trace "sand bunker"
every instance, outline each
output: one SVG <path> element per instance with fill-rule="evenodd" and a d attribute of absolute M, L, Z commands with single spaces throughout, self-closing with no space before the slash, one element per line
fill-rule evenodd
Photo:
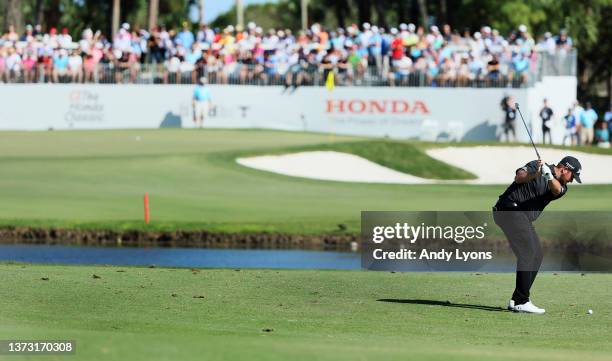
<path fill-rule="evenodd" d="M 491 184 L 508 184 L 512 181 L 515 170 L 528 161 L 536 158 L 532 147 L 479 146 L 475 147 L 446 147 L 427 150 L 427 155 L 477 175 L 478 179 L 467 181 L 442 181 L 422 178 L 396 171 L 355 155 L 332 151 L 317 151 L 243 158 L 238 158 L 237 162 L 244 166 L 290 176 L 324 180 L 371 183 L 419 184 L 436 183 Z M 564 155 L 572 155 L 578 158 L 583 166 L 582 179 L 585 184 L 612 184 L 612 156 L 591 154 L 575 151 L 569 151 L 554 149 L 541 149 L 540 154 L 547 163 L 557 163 Z"/>
<path fill-rule="evenodd" d="M 432 180 L 417 177 L 390 169 L 358 156 L 346 153 L 331 151 L 312 151 L 270 156 L 262 156 L 236 159 L 238 163 L 245 166 L 285 175 L 315 179 L 352 182 L 418 184 L 429 183 Z"/>
<path fill-rule="evenodd" d="M 506 184 L 512 181 L 515 170 L 529 161 L 537 158 L 532 147 L 522 146 L 477 146 L 475 147 L 446 147 L 427 150 L 428 155 L 444 162 L 471 172 L 478 176 L 477 180 L 469 182 L 479 184 Z M 544 161 L 550 164 L 557 164 L 565 155 L 570 155 L 579 159 L 583 168 L 581 178 L 584 184 L 612 184 L 612 156 L 593 154 L 570 150 L 542 148 L 538 150 Z"/>

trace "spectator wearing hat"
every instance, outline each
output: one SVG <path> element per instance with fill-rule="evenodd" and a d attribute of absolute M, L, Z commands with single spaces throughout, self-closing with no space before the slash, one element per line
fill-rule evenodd
<path fill-rule="evenodd" d="M 23 35 L 21 36 L 20 41 L 25 42 L 33 42 L 35 39 L 34 29 L 32 25 L 31 24 L 27 24 Z"/>
<path fill-rule="evenodd" d="M 566 51 L 571 49 L 573 44 L 572 38 L 567 35 L 567 31 L 565 29 L 561 29 L 559 33 L 555 38 L 555 41 L 557 49 L 562 51 Z"/>
<path fill-rule="evenodd" d="M 72 38 L 67 28 L 63 27 L 60 35 L 58 35 L 57 40 L 59 44 L 60 47 L 64 49 L 71 49 L 72 45 Z"/>

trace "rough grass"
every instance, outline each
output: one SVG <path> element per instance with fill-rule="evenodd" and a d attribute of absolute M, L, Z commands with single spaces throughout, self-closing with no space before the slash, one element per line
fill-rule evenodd
<path fill-rule="evenodd" d="M 533 300 L 547 309 L 547 314 L 540 316 L 510 313 L 501 309 L 514 285 L 513 274 L 433 273 L 399 273 L 352 271 L 197 270 L 181 269 L 0 264 L 3 286 L 0 290 L 0 339 L 68 339 L 77 341 L 77 355 L 63 358 L 44 356 L 51 360 L 236 360 L 373 360 L 402 359 L 435 360 L 606 360 L 612 359 L 612 343 L 608 342 L 612 329 L 612 311 L 609 300 L 610 274 L 540 274 L 533 289 Z M 592 316 L 585 314 L 588 309 L 595 310 Z"/>

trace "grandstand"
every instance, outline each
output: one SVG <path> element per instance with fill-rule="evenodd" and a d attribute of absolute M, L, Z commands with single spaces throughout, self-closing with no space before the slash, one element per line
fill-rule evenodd
<path fill-rule="evenodd" d="M 80 38 L 72 38 L 66 29 L 44 32 L 40 26 L 28 26 L 22 35 L 11 29 L 3 35 L 0 46 L 0 68 L 3 81 L 9 83 L 0 92 L 10 103 L 24 105 L 1 110 L 0 129 L 75 129 L 192 127 L 191 85 L 203 76 L 208 78 L 214 100 L 207 127 L 242 128 L 262 128 L 429 140 L 490 140 L 499 138 L 500 100 L 508 95 L 519 101 L 537 137 L 539 128 L 538 107 L 545 96 L 556 110 L 565 108 L 576 100 L 576 51 L 565 31 L 533 37 L 523 25 L 505 36 L 485 24 L 478 31 L 461 33 L 449 26 L 424 28 L 402 23 L 388 29 L 366 23 L 332 30 L 316 23 L 304 31 L 264 29 L 250 22 L 242 32 L 232 25 L 222 29 L 212 29 L 203 24 L 195 33 L 185 24 L 181 30 L 158 27 L 149 32 L 124 23 L 113 38 L 92 29 L 83 30 Z M 428 112 L 384 110 L 393 102 L 409 105 L 419 101 Z M 42 101 L 42 107 L 27 107 L 25 101 L 33 96 Z M 564 134 L 562 127 L 552 131 L 553 141 L 560 143 Z M 331 73 L 335 89 L 331 93 L 324 87 Z M 475 96 L 485 101 L 476 108 L 471 101 Z M 526 132 L 519 130 L 518 140 L 528 141 Z M 23 87 L 16 83 L 38 83 L 39 87 Z M 126 84 L 137 84 L 139 96 Z M 380 104 L 373 113 L 367 104 Z M 127 87 L 107 87 L 121 82 Z M 333 107 L 344 102 L 355 106 Z M 141 87 L 160 83 L 166 86 Z"/>
<path fill-rule="evenodd" d="M 73 39 L 65 27 L 60 33 L 53 27 L 46 34 L 29 25 L 21 36 L 11 27 L 0 42 L 0 73 L 4 82 L 49 83 L 195 83 L 200 76 L 207 76 L 213 84 L 285 85 L 323 85 L 328 70 L 335 72 L 337 85 L 468 87 L 530 87 L 543 75 L 576 75 L 576 53 L 571 41 L 562 30 L 556 37 L 547 32 L 536 41 L 523 25 L 506 37 L 488 26 L 483 26 L 478 32 L 461 34 L 446 24 L 441 31 L 436 25 L 426 31 L 412 24 L 401 24 L 388 30 L 367 23 L 328 31 L 318 23 L 294 35 L 289 29 L 265 31 L 251 21 L 243 32 L 230 25 L 224 29 L 211 29 L 205 24 L 195 34 L 185 25 L 182 30 L 155 28 L 151 32 L 131 28 L 130 24 L 124 23 L 113 39 L 109 39 L 99 31 L 84 29 L 80 39 Z"/>

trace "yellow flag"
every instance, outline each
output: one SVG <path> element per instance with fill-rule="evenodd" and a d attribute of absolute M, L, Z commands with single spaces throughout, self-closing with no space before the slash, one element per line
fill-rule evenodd
<path fill-rule="evenodd" d="M 334 75 L 333 71 L 329 71 L 326 81 L 325 85 L 328 90 L 331 91 L 335 88 Z"/>

